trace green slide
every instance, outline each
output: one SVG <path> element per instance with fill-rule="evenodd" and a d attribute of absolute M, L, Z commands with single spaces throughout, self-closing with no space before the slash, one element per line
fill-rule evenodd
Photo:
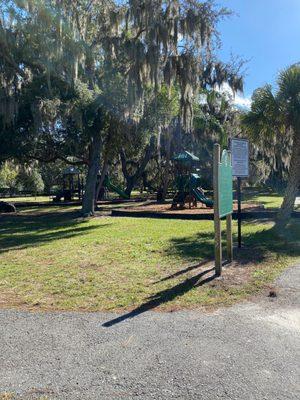
<path fill-rule="evenodd" d="M 209 199 L 196 188 L 195 188 L 191 190 L 197 200 L 202 203 L 206 205 L 207 207 L 212 208 L 213 206 L 213 200 Z"/>
<path fill-rule="evenodd" d="M 105 187 L 109 190 L 118 194 L 121 198 L 125 199 L 129 199 L 129 197 L 122 189 L 115 185 L 111 183 L 109 177 L 105 177 L 105 179 L 103 185 Z"/>

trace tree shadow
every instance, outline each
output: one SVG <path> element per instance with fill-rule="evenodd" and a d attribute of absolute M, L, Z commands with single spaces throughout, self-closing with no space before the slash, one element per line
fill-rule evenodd
<path fill-rule="evenodd" d="M 271 251 L 277 255 L 300 256 L 300 224 L 294 221 L 287 228 L 279 237 L 274 228 L 267 227 L 263 230 L 255 232 L 246 232 L 244 235 L 244 247 L 240 250 L 235 247 L 234 256 L 239 265 L 246 268 L 248 265 L 259 264 L 263 262 L 269 255 Z M 216 278 L 214 268 L 209 268 L 191 277 L 187 278 L 182 282 L 170 288 L 163 290 L 148 298 L 148 301 L 131 311 L 118 317 L 104 323 L 102 327 L 110 327 L 124 321 L 135 317 L 143 313 L 175 299 L 183 295 L 194 288 L 202 286 L 208 283 Z M 214 250 L 214 236 L 213 232 L 199 232 L 197 235 L 180 238 L 174 238 L 170 240 L 170 245 L 165 254 L 177 255 L 188 261 L 205 258 L 209 260 L 213 260 Z M 155 284 L 167 281 L 183 275 L 203 266 L 209 262 L 207 260 L 202 262 L 188 266 L 154 283 Z M 226 251 L 225 242 L 223 240 L 223 250 Z M 250 224 L 255 224 L 255 222 L 246 222 Z M 236 234 L 233 240 L 237 240 Z M 228 264 L 224 261 L 223 265 Z M 258 221 L 260 225 L 262 221 Z"/>
<path fill-rule="evenodd" d="M 259 254 L 264 260 L 270 251 L 274 253 L 278 256 L 282 255 L 296 257 L 300 257 L 300 221 L 296 219 L 292 219 L 285 229 L 279 232 L 273 227 L 266 226 L 266 228 L 255 233 L 247 232 L 242 236 L 244 236 L 243 240 L 245 248 L 252 252 L 252 256 L 255 260 Z M 244 226 L 257 223 L 261 224 L 263 221 L 244 221 Z"/>
<path fill-rule="evenodd" d="M 181 237 L 175 237 L 170 240 L 168 249 L 165 250 L 165 254 L 168 256 L 173 255 L 177 256 L 181 259 L 184 259 L 188 261 L 193 261 L 198 259 L 204 260 L 208 260 L 213 259 L 214 255 L 214 235 L 213 231 L 208 232 L 200 232 L 193 236 Z"/>
<path fill-rule="evenodd" d="M 197 264 L 190 266 L 187 267 L 172 274 L 159 280 L 155 282 L 153 282 L 153 286 L 154 285 L 158 283 L 164 282 L 182 275 L 188 272 L 190 272 L 201 267 L 208 263 L 208 259 Z M 212 268 L 208 270 L 208 272 L 214 269 Z"/>
<path fill-rule="evenodd" d="M 62 212 L 58 211 L 44 212 L 35 212 L 35 211 L 27 213 L 13 214 L 0 214 L 0 219 L 1 223 L 0 228 L 0 234 L 10 233 L 11 234 L 35 230 L 36 231 L 41 231 L 50 229 L 63 227 L 69 224 L 77 224 L 81 222 L 80 216 L 78 212 L 74 211 L 64 211 Z"/>
<path fill-rule="evenodd" d="M 55 240 L 66 239 L 78 236 L 83 234 L 112 224 L 112 223 L 94 226 L 82 226 L 83 221 L 78 212 L 53 212 L 49 213 L 33 214 L 2 215 L 0 218 L 1 229 L 0 227 L 0 253 L 7 252 L 13 250 L 19 250 L 42 245 Z"/>
<path fill-rule="evenodd" d="M 300 223 L 296 220 L 292 220 L 285 230 L 278 234 L 274 228 L 267 225 L 265 229 L 250 233 L 248 229 L 243 232 L 243 249 L 234 248 L 234 258 L 242 265 L 246 266 L 250 263 L 258 264 L 264 261 L 268 256 L 272 252 L 279 256 L 280 254 L 290 256 L 300 256 Z M 214 255 L 214 236 L 213 232 L 200 232 L 195 235 L 182 238 L 174 238 L 170 240 L 170 245 L 165 254 L 172 254 L 188 261 L 200 259 L 213 259 Z M 224 232 L 222 234 L 222 241 L 223 259 L 226 259 L 226 236 Z M 253 220 L 249 221 L 243 221 L 244 226 L 257 224 L 261 225 L 264 222 L 260 220 L 256 221 Z M 237 242 L 237 235 L 234 231 L 233 238 L 234 245 Z M 194 267 L 187 267 L 192 269 Z"/>
<path fill-rule="evenodd" d="M 106 322 L 101 326 L 105 327 L 110 327 L 117 324 L 129 319 L 133 318 L 143 313 L 173 300 L 174 299 L 183 295 L 192 289 L 198 287 L 202 286 L 207 283 L 215 279 L 216 275 L 213 268 L 203 271 L 196 275 L 190 278 L 185 279 L 184 281 L 170 288 L 161 291 L 149 297 L 147 302 L 143 304 L 131 311 L 118 317 Z"/>

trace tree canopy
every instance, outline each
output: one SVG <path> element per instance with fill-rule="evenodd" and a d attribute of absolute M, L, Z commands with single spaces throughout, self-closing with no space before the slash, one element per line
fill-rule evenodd
<path fill-rule="evenodd" d="M 83 210 L 85 214 L 93 212 L 96 180 L 101 162 L 112 149 L 117 153 L 122 152 L 128 143 L 128 137 L 134 140 L 138 133 L 144 135 L 151 130 L 152 134 L 147 137 L 159 136 L 162 130 L 169 131 L 167 124 L 180 125 L 187 133 L 194 129 L 194 109 L 202 90 L 213 90 L 226 82 L 235 91 L 242 89 L 242 78 L 239 73 L 239 66 L 234 63 L 224 63 L 216 57 L 216 50 L 220 42 L 217 27 L 219 20 L 230 15 L 229 9 L 218 7 L 213 1 L 177 0 L 134 1 L 91 0 L 11 0 L 0 6 L 0 74 L 1 86 L 0 135 L 5 145 L 1 155 L 2 160 L 12 157 L 50 161 L 58 159 L 87 165 L 88 171 Z M 167 100 L 177 95 L 176 124 L 170 114 L 161 111 L 160 97 L 164 91 Z M 219 122 L 218 118 L 213 121 L 216 129 Z M 152 120 L 148 117 L 150 108 L 152 115 Z"/>
<path fill-rule="evenodd" d="M 278 218 L 277 224 L 280 228 L 288 223 L 289 217 L 294 206 L 296 195 L 300 185 L 300 64 L 295 64 L 284 70 L 279 74 L 277 82 L 277 87 L 274 91 L 270 84 L 256 90 L 253 95 L 252 100 L 251 110 L 243 116 L 242 121 L 247 132 L 254 140 L 265 148 L 269 147 L 269 155 L 274 149 L 274 145 L 280 144 L 280 148 L 276 147 L 281 160 L 285 158 L 289 163 L 289 170 L 288 183 L 284 200 Z M 291 157 L 287 156 L 288 151 L 291 147 Z"/>

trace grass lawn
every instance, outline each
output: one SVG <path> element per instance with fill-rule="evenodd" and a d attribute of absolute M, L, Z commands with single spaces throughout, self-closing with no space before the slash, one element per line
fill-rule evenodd
<path fill-rule="evenodd" d="M 43 202 L 49 202 L 53 200 L 49 197 L 51 196 L 24 196 L 22 197 L 4 197 L 0 198 L 0 201 L 3 201 L 15 203 L 32 202 L 36 203 Z"/>
<path fill-rule="evenodd" d="M 280 208 L 283 201 L 283 195 L 274 192 L 272 193 L 259 192 L 247 193 L 247 192 L 243 194 L 243 200 L 248 202 L 248 201 L 256 203 L 263 204 L 266 209 L 271 208 Z M 295 205 L 295 209 L 300 209 L 299 205 Z"/>
<path fill-rule="evenodd" d="M 286 239 L 277 239 L 270 223 L 245 223 L 243 229 L 245 249 L 236 254 L 237 261 L 231 266 L 224 268 L 223 279 L 213 279 L 211 268 L 213 255 L 213 221 L 195 221 L 100 217 L 87 220 L 80 219 L 75 208 L 51 207 L 42 209 L 26 209 L 16 215 L 0 216 L 0 306 L 5 307 L 17 307 L 41 309 L 78 310 L 109 310 L 132 309 L 136 307 L 170 309 L 185 307 L 224 305 L 246 298 L 266 286 L 286 267 L 300 257 L 300 223 L 294 220 L 284 234 Z"/>
<path fill-rule="evenodd" d="M 248 201 L 252 201 L 256 203 L 263 204 L 265 208 L 280 208 L 281 205 L 283 200 L 283 196 L 279 194 L 275 193 L 265 193 L 261 192 L 263 193 L 253 193 L 249 194 L 245 193 L 243 196 L 243 200 Z"/>

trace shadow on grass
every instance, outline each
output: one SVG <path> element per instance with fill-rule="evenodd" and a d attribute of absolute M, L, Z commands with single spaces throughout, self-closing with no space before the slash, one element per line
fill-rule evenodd
<path fill-rule="evenodd" d="M 296 257 L 300 257 L 300 221 L 296 219 L 292 219 L 285 229 L 278 233 L 274 227 L 269 228 L 269 227 L 257 232 L 246 232 L 244 235 L 244 242 L 247 248 L 253 249 L 253 257 L 256 258 L 257 253 L 263 257 L 270 251 L 277 255 L 282 255 Z M 261 224 L 261 221 L 244 221 L 245 226 L 257 223 Z"/>
<path fill-rule="evenodd" d="M 252 221 L 243 221 L 244 230 L 243 237 L 244 250 L 242 251 L 235 249 L 235 256 L 241 264 L 256 263 L 258 264 L 264 261 L 270 252 L 280 255 L 295 256 L 300 256 L 300 223 L 296 220 L 292 220 L 285 230 L 278 235 L 274 228 L 267 224 L 265 229 L 261 229 L 262 221 Z M 212 260 L 214 256 L 214 236 L 213 232 L 199 232 L 197 235 L 180 238 L 175 238 L 171 239 L 169 248 L 167 249 L 166 254 L 171 254 L 187 260 L 204 259 Z M 222 239 L 223 258 L 226 259 L 226 236 L 223 232 Z M 237 237 L 234 233 L 232 242 L 237 243 Z M 255 225 L 260 225 L 260 229 L 256 230 Z M 188 266 L 188 270 L 194 268 Z"/>
<path fill-rule="evenodd" d="M 162 304 L 169 302 L 178 297 L 183 295 L 189 291 L 194 288 L 199 287 L 215 279 L 216 277 L 213 267 L 196 275 L 192 277 L 187 279 L 171 288 L 161 291 L 150 297 L 148 301 L 135 309 L 112 320 L 106 322 L 101 326 L 106 327 L 110 327 L 123 321 L 137 316 L 143 313 L 159 306 Z M 211 274 L 208 276 L 206 275 Z"/>
<path fill-rule="evenodd" d="M 192 271 L 201 267 L 208 263 L 208 261 L 206 260 L 204 261 L 199 263 L 188 267 L 178 271 L 177 272 L 170 275 L 155 282 L 153 282 L 153 285 L 158 284 L 156 283 L 164 282 L 182 275 L 188 272 Z M 210 271 L 209 269 L 208 273 Z"/>
<path fill-rule="evenodd" d="M 209 260 L 213 259 L 214 255 L 214 235 L 213 230 L 209 232 L 200 232 L 194 236 L 180 237 L 171 238 L 169 248 L 164 252 L 168 256 L 178 256 L 182 259 L 189 261 L 200 259 L 205 260 Z"/>
<path fill-rule="evenodd" d="M 279 237 L 273 228 L 267 227 L 263 230 L 255 231 L 255 222 L 249 222 L 248 224 L 253 226 L 253 232 L 248 232 L 244 234 L 244 240 L 246 245 L 243 250 L 235 250 L 235 258 L 239 264 L 245 267 L 249 264 L 259 264 L 266 260 L 271 252 L 278 256 L 281 255 L 300 257 L 300 224 L 295 221 L 290 224 L 284 232 Z M 105 327 L 109 327 L 135 317 L 145 312 L 155 308 L 185 294 L 192 289 L 202 286 L 216 278 L 214 268 L 210 268 L 192 277 L 187 278 L 182 282 L 172 287 L 159 292 L 152 296 L 143 304 L 131 311 L 116 318 L 106 322 L 101 326 Z M 213 232 L 200 232 L 196 235 L 183 238 L 175 238 L 171 239 L 169 248 L 166 253 L 180 256 L 181 259 L 192 260 L 199 258 L 213 259 L 214 245 L 214 237 Z M 199 264 L 192 265 L 176 272 L 154 283 L 155 284 L 176 278 L 192 271 L 207 263 L 209 261 L 204 261 Z"/>
<path fill-rule="evenodd" d="M 36 215 L 32 214 L 4 215 L 0 217 L 0 222 L 1 226 L 0 231 L 0 253 L 3 253 L 12 250 L 34 247 L 48 243 L 55 240 L 64 239 L 75 237 L 99 228 L 101 226 L 82 226 L 83 219 L 79 217 L 79 212 L 70 211 L 68 212 L 59 212 L 41 213 Z M 106 226 L 111 224 L 102 224 L 101 228 Z"/>

